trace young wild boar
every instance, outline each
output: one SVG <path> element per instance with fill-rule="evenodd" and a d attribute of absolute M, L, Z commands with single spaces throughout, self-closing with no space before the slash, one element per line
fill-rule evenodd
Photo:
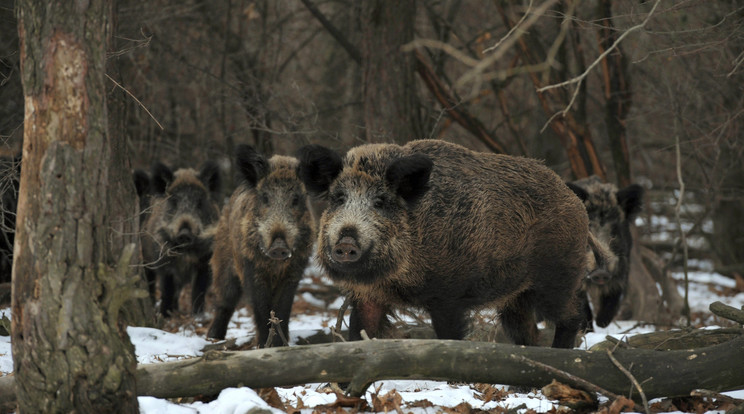
<path fill-rule="evenodd" d="M 311 193 L 327 195 L 329 205 L 321 217 L 317 254 L 324 269 L 351 296 L 350 339 L 360 339 L 361 328 L 370 336 L 378 335 L 387 322 L 386 316 L 393 306 L 419 306 L 430 314 L 434 330 L 439 339 L 462 339 L 466 333 L 468 311 L 485 306 L 498 307 L 506 333 L 516 344 L 535 345 L 537 341 L 536 314 L 557 324 L 553 347 L 572 347 L 581 321 L 576 294 L 586 270 L 588 222 L 585 208 L 557 175 L 538 161 L 525 158 L 473 152 L 461 146 L 437 140 L 419 140 L 401 146 L 389 144 L 371 144 L 350 149 L 343 159 L 331 150 L 318 146 L 305 146 L 300 151 L 300 176 Z"/>
<path fill-rule="evenodd" d="M 145 269 L 151 296 L 154 301 L 156 278 L 161 292 L 160 313 L 165 317 L 178 308 L 178 299 L 181 289 L 190 281 L 192 292 L 192 314 L 197 314 L 203 311 L 205 296 L 210 280 L 209 263 L 216 224 L 219 217 L 219 209 L 217 201 L 219 196 L 220 178 L 218 166 L 212 162 L 206 162 L 199 172 L 192 169 L 180 169 L 174 172 L 162 163 L 156 163 L 151 170 L 151 189 L 149 213 L 142 230 L 141 238 L 143 258 L 146 265 Z"/>
<path fill-rule="evenodd" d="M 598 297 L 598 305 L 596 322 L 599 327 L 606 327 L 616 315 L 627 287 L 632 243 L 630 225 L 642 208 L 643 187 L 633 184 L 621 190 L 611 183 L 604 183 L 595 175 L 587 178 L 567 183 L 568 187 L 583 201 L 588 214 L 590 231 L 596 241 L 591 248 L 589 268 L 583 287 L 582 297 L 586 297 L 587 293 Z M 583 306 L 587 330 L 592 330 L 592 312 L 588 299 Z"/>
<path fill-rule="evenodd" d="M 276 155 L 267 160 L 250 146 L 242 145 L 237 148 L 236 167 L 242 180 L 223 210 L 216 234 L 214 252 L 211 262 L 214 279 L 213 288 L 216 294 L 216 314 L 208 333 L 209 338 L 224 339 L 230 319 L 243 292 L 249 295 L 252 303 L 259 347 L 265 346 L 269 335 L 269 320 L 272 309 L 281 321 L 281 329 L 287 340 L 290 313 L 295 293 L 311 252 L 315 228 L 307 202 L 305 187 L 297 177 L 298 162 L 296 158 Z M 277 335 L 272 340 L 271 346 L 282 346 L 282 339 Z"/>

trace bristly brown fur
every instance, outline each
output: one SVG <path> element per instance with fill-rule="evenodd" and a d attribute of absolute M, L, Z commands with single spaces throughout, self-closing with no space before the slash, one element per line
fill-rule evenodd
<path fill-rule="evenodd" d="M 145 269 L 151 296 L 154 301 L 156 281 L 159 285 L 161 295 L 160 314 L 168 317 L 171 311 L 177 310 L 179 292 L 188 283 L 192 283 L 192 313 L 196 314 L 202 312 L 210 277 L 207 263 L 212 253 L 212 243 L 219 213 L 219 205 L 213 198 L 219 191 L 219 171 L 214 163 L 206 161 L 200 172 L 190 168 L 179 169 L 174 173 L 165 165 L 158 163 L 154 165 L 150 182 L 152 188 L 146 193 L 151 203 L 143 225 L 142 244 L 143 259 L 146 265 Z"/>
<path fill-rule="evenodd" d="M 601 327 L 606 327 L 618 313 L 623 296 L 627 290 L 630 254 L 632 243 L 632 238 L 629 227 L 632 221 L 640 210 L 642 202 L 643 188 L 636 184 L 631 185 L 621 191 L 612 183 L 603 183 L 596 175 L 587 178 L 566 183 L 584 203 L 590 221 L 591 243 L 589 255 L 594 259 L 589 265 L 580 298 L 583 302 L 586 330 L 592 330 L 594 317 L 587 298 L 587 294 L 595 298 L 597 304 L 596 324 Z"/>
<path fill-rule="evenodd" d="M 216 316 L 207 335 L 214 338 L 224 338 L 228 322 L 243 292 L 249 296 L 254 309 L 259 345 L 263 346 L 268 336 L 267 320 L 269 312 L 273 310 L 282 321 L 281 325 L 286 336 L 293 297 L 309 258 L 315 233 L 315 226 L 307 205 L 308 200 L 304 186 L 297 176 L 298 162 L 296 158 L 276 155 L 267 161 L 248 148 L 244 148 L 244 154 L 240 160 L 249 173 L 244 177 L 245 181 L 236 189 L 222 213 L 215 238 L 215 250 L 211 263 L 214 279 L 213 285 L 216 295 Z M 282 237 L 291 252 L 291 256 L 285 260 L 275 260 L 268 257 L 267 253 L 275 237 Z M 280 338 L 276 336 L 273 345 L 281 345 Z M 297 197 L 297 204 L 293 205 L 293 197 Z"/>
<path fill-rule="evenodd" d="M 466 310 L 488 305 L 499 307 L 507 331 L 516 343 L 535 344 L 537 332 L 534 323 L 534 311 L 559 324 L 565 333 L 556 336 L 555 346 L 571 346 L 579 323 L 576 293 L 586 268 L 588 222 L 585 208 L 558 176 L 538 161 L 526 158 L 473 152 L 458 145 L 436 140 L 419 140 L 404 145 L 374 144 L 352 148 L 343 159 L 343 167 L 328 188 L 329 206 L 321 218 L 317 255 L 330 276 L 352 296 L 356 308 L 366 310 L 352 314 L 352 329 L 379 326 L 370 316 L 394 305 L 419 305 L 429 311 L 439 338 L 461 338 L 464 332 Z M 418 195 L 412 187 L 423 181 L 419 178 L 392 189 L 387 173 L 393 164 L 416 163 L 411 168 L 416 174 L 423 167 L 422 156 L 433 162 L 430 173 L 422 172 L 427 188 Z M 358 241 L 363 260 L 350 266 L 339 266 L 330 253 L 343 234 L 353 234 Z"/>

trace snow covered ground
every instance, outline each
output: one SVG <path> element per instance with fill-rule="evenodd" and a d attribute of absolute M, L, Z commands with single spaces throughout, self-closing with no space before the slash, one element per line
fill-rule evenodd
<path fill-rule="evenodd" d="M 438 381 L 397 380 L 376 382 L 367 392 L 368 411 L 392 411 L 400 407 L 405 413 L 468 412 L 468 408 L 500 412 L 514 408 L 518 413 L 535 412 L 539 413 L 562 409 L 557 402 L 549 400 L 537 390 L 527 394 L 513 392 L 500 385 L 466 384 L 456 385 Z M 129 327 L 128 332 L 134 344 L 139 364 L 148 364 L 200 356 L 203 347 L 210 343 L 202 336 L 211 319 L 209 315 L 200 319 L 192 320 L 172 332 L 144 327 Z M 162 399 L 147 397 L 139 397 L 141 414 L 215 413 L 236 414 L 262 409 L 277 413 L 286 412 L 271 406 L 251 388 L 231 388 L 223 390 L 215 400 L 208 402 L 195 401 L 178 403 Z M 291 343 L 296 344 L 299 337 L 305 337 L 314 332 L 335 325 L 337 311 L 342 303 L 342 298 L 318 298 L 311 292 L 318 283 L 317 276 L 311 280 L 310 275 L 318 269 L 311 269 L 302 286 L 310 288 L 298 294 L 296 302 L 300 310 L 293 315 L 290 322 Z M 709 271 L 690 272 L 690 303 L 693 311 L 706 315 L 710 303 L 717 300 L 738 308 L 744 307 L 744 293 L 735 291 L 735 281 Z M 306 414 L 315 411 L 336 411 L 336 396 L 320 384 L 307 385 L 275 389 L 286 410 L 299 411 Z M 653 326 L 639 325 L 634 321 L 619 321 L 585 336 L 580 348 L 585 349 L 611 335 L 617 338 L 655 330 Z M 249 309 L 243 306 L 233 317 L 228 329 L 227 338 L 237 338 L 238 345 L 251 342 L 254 332 L 254 325 Z M 0 372 L 4 375 L 11 373 L 13 367 L 9 337 L 0 337 Z M 744 400 L 744 390 L 727 394 Z M 499 398 L 485 398 L 487 393 L 493 394 L 495 389 Z M 683 275 L 676 273 L 672 276 L 677 280 L 683 280 Z M 10 309 L 0 311 L 10 317 Z M 721 411 L 707 410 L 712 413 Z"/>

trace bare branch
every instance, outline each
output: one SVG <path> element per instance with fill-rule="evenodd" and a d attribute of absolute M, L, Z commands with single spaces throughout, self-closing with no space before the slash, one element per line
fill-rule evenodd
<path fill-rule="evenodd" d="M 650 412 L 647 399 L 643 390 L 640 385 L 636 379 L 627 369 L 623 367 L 621 363 L 615 358 L 610 350 L 607 350 L 607 354 L 612 362 L 623 374 L 627 376 L 634 386 L 638 391 L 642 399 L 644 409 L 647 414 L 650 414 Z"/>
<path fill-rule="evenodd" d="M 356 63 L 361 63 L 362 57 L 358 49 L 351 44 L 341 31 L 336 28 L 310 0 L 301 0 L 302 2 L 308 10 L 343 48 Z"/>
<path fill-rule="evenodd" d="M 483 53 L 489 53 L 494 50 L 498 48 L 504 41 L 506 39 L 521 25 L 530 13 L 531 8 L 532 9 L 533 2 L 534 1 L 530 0 L 529 5 L 528 3 L 527 9 L 522 17 L 497 43 L 490 47 L 483 50 Z"/>
<path fill-rule="evenodd" d="M 683 269 L 685 285 L 684 288 L 684 302 L 683 313 L 686 318 L 687 326 L 691 326 L 691 316 L 689 302 L 689 286 L 688 263 L 689 253 L 686 238 L 686 233 L 682 226 L 681 210 L 685 194 L 685 183 L 682 174 L 682 166 L 679 130 L 679 111 L 675 102 L 674 115 L 674 128 L 675 150 L 676 172 L 679 188 L 679 193 L 675 210 L 675 218 L 680 234 L 680 238 L 683 254 Z M 672 95 L 671 90 L 668 94 Z"/>
<path fill-rule="evenodd" d="M 510 357 L 533 367 L 538 368 L 556 376 L 569 383 L 569 384 L 577 386 L 585 390 L 601 394 L 614 400 L 622 398 L 621 396 L 596 385 L 577 376 L 551 366 L 528 358 L 522 355 L 511 354 Z M 633 409 L 639 410 L 641 406 L 637 406 Z"/>
<path fill-rule="evenodd" d="M 475 67 L 482 61 L 477 59 L 473 58 L 462 52 L 455 47 L 448 43 L 447 43 L 432 39 L 416 39 L 402 46 L 401 50 L 404 52 L 410 52 L 422 47 L 427 47 L 433 49 L 439 49 L 467 66 Z"/>
<path fill-rule="evenodd" d="M 130 92 L 110 76 L 106 73 L 106 77 L 114 83 L 114 84 L 125 92 L 136 101 L 161 129 L 164 130 L 164 128 L 158 120 L 154 116 L 144 105 L 141 101 Z"/>
<path fill-rule="evenodd" d="M 540 92 L 577 83 L 582 83 L 590 71 L 595 67 L 625 39 L 630 34 L 645 27 L 648 22 L 654 13 L 661 0 L 657 0 L 651 10 L 643 21 L 639 24 L 628 29 L 616 39 L 616 41 L 593 62 L 591 63 L 583 73 L 578 76 L 566 81 L 557 84 L 549 85 L 540 88 L 536 91 Z"/>
<path fill-rule="evenodd" d="M 455 86 L 459 87 L 472 80 L 482 73 L 490 66 L 502 58 L 507 51 L 526 33 L 528 28 L 534 25 L 539 18 L 544 14 L 546 10 L 555 4 L 558 0 L 549 0 L 544 3 L 534 11 L 527 20 L 524 21 L 523 27 L 520 27 L 515 34 L 509 37 L 504 41 L 500 43 L 493 53 L 484 59 L 480 60 L 472 69 L 464 74 L 456 81 Z"/>
<path fill-rule="evenodd" d="M 506 36 L 488 50 L 494 50 L 494 53 L 483 59 L 475 59 L 465 54 L 450 44 L 431 39 L 417 39 L 403 46 L 402 50 L 407 52 L 422 47 L 427 47 L 441 50 L 448 54 L 462 63 L 472 68 L 460 77 L 455 83 L 455 88 L 460 87 L 484 73 L 487 68 L 503 57 L 503 56 L 527 31 L 545 12 L 548 8 L 555 4 L 558 0 L 548 0 L 530 14 L 530 8 L 521 20 L 510 31 Z"/>

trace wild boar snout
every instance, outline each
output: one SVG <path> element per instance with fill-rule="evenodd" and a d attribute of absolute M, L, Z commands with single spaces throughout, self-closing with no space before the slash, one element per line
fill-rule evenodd
<path fill-rule="evenodd" d="M 353 263 L 359 260 L 360 256 L 360 249 L 356 240 L 350 236 L 343 236 L 333 248 L 331 254 L 334 260 L 341 263 Z"/>
<path fill-rule="evenodd" d="M 281 261 L 285 260 L 291 257 L 291 252 L 284 237 L 282 236 L 275 237 L 266 253 L 268 257 L 274 260 Z"/>

